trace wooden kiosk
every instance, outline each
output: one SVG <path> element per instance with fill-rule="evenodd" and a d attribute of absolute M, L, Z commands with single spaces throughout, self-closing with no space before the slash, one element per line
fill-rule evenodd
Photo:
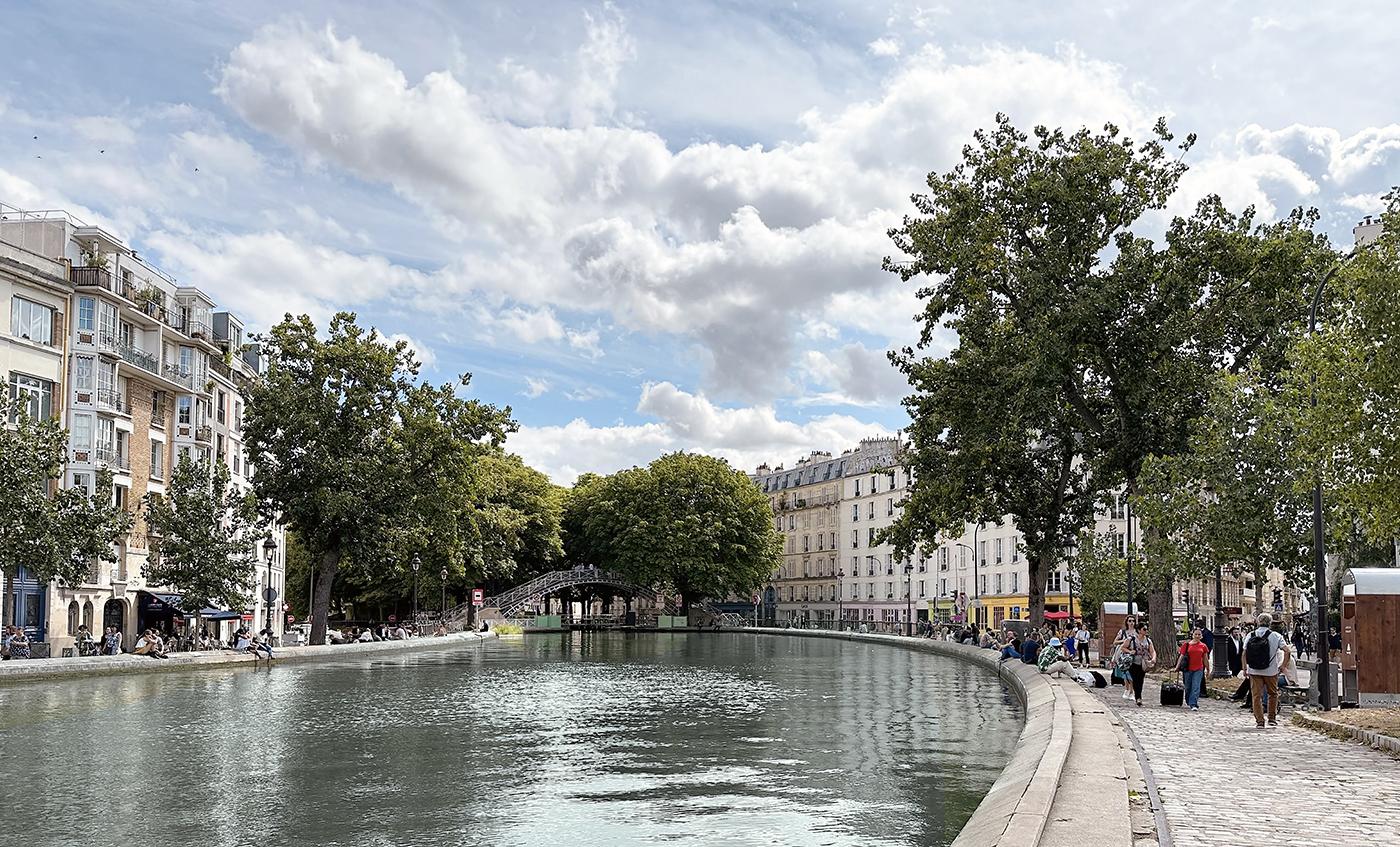
<path fill-rule="evenodd" d="M 1400 647 L 1400 569 L 1378 568 L 1353 568 L 1345 574 L 1342 581 L 1341 633 L 1343 646 L 1340 658 L 1343 682 L 1343 700 L 1365 706 L 1392 706 L 1400 704 L 1400 663 L 1395 660 Z"/>
<path fill-rule="evenodd" d="M 1098 649 L 1100 663 L 1106 665 L 1110 658 L 1111 647 L 1118 632 L 1122 629 L 1128 614 L 1128 604 L 1124 602 L 1107 602 L 1102 604 L 1099 616 L 1099 625 L 1100 635 Z M 1140 616 L 1143 612 L 1133 603 L 1133 616 Z"/>

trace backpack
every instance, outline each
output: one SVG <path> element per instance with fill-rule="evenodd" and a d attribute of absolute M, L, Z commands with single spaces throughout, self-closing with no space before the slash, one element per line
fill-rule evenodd
<path fill-rule="evenodd" d="M 1250 638 L 1246 644 L 1245 651 L 1245 658 L 1248 668 L 1255 670 L 1267 670 L 1271 667 L 1274 653 L 1271 641 L 1271 632 L 1267 632 L 1261 637 L 1257 631 Z"/>

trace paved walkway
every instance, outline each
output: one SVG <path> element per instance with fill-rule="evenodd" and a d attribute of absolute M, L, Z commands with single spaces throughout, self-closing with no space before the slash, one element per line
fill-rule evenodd
<path fill-rule="evenodd" d="M 1119 712 L 1143 748 L 1156 781 L 1173 839 L 1177 847 L 1230 847 L 1247 844 L 1335 844 L 1360 847 L 1400 845 L 1400 760 L 1354 743 L 1342 742 L 1290 724 L 1286 710 L 1277 728 L 1256 729 L 1252 713 L 1229 701 L 1202 700 L 1199 712 L 1158 706 L 1158 686 L 1149 681 L 1142 708 L 1120 698 L 1122 689 L 1113 686 L 1095 693 Z"/>

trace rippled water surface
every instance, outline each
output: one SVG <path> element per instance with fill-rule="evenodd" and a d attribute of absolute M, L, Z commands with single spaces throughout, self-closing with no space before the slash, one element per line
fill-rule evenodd
<path fill-rule="evenodd" d="M 104 678 L 0 687 L 0 844 L 342 845 L 936 845 L 950 842 L 1003 767 L 1021 727 L 1021 708 L 992 674 L 956 661 L 881 645 L 741 634 L 576 634 L 534 636 L 392 658 Z"/>

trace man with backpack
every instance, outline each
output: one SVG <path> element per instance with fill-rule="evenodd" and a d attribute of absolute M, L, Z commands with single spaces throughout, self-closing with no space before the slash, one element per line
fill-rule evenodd
<path fill-rule="evenodd" d="M 1267 696 L 1268 726 L 1277 726 L 1278 695 L 1278 676 L 1280 672 L 1284 640 L 1282 635 L 1271 630 L 1272 616 L 1262 612 L 1257 619 L 1257 627 L 1246 641 L 1244 652 L 1247 676 L 1249 680 L 1253 711 L 1258 729 L 1265 727 L 1264 704 L 1263 698 Z"/>

